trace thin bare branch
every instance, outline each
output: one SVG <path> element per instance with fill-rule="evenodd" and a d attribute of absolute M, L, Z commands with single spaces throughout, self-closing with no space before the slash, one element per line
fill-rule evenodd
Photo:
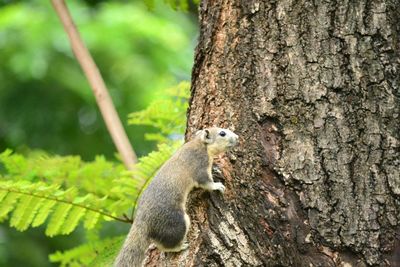
<path fill-rule="evenodd" d="M 51 0 L 52 4 L 58 15 L 68 35 L 72 49 L 88 80 L 96 99 L 98 105 L 108 130 L 117 149 L 120 154 L 127 169 L 131 170 L 137 161 L 137 157 L 131 145 L 114 106 L 103 79 L 97 67 L 88 50 L 82 40 L 70 14 L 64 0 Z"/>

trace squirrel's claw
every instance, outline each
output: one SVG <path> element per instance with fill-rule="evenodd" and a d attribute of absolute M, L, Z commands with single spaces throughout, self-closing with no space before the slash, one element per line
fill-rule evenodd
<path fill-rule="evenodd" d="M 217 190 L 221 192 L 222 194 L 225 190 L 225 186 L 220 182 L 216 182 L 215 184 L 214 182 L 213 188 L 214 186 L 213 190 Z"/>

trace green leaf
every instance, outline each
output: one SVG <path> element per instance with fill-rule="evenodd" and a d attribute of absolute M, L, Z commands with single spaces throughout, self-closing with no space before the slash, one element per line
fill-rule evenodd
<path fill-rule="evenodd" d="M 56 204 L 57 202 L 53 200 L 47 200 L 49 201 L 45 201 L 45 203 L 40 207 L 38 212 L 35 218 L 32 223 L 32 227 L 36 227 L 42 225 L 45 221 L 49 215 L 52 211 L 52 209 Z"/>
<path fill-rule="evenodd" d="M 54 253 L 49 256 L 50 261 L 53 262 L 60 263 L 61 266 L 94 266 L 98 267 L 103 266 L 111 266 L 120 248 L 125 236 L 117 236 L 119 237 L 108 238 L 94 242 L 90 242 L 86 244 L 81 245 L 72 249 L 62 252 L 58 251 Z"/>
<path fill-rule="evenodd" d="M 0 210 L 0 220 L 6 217 L 9 212 L 13 210 L 14 206 L 18 199 L 19 199 L 20 195 L 13 192 L 9 192 L 5 198 L 1 203 Z"/>
<path fill-rule="evenodd" d="M 10 225 L 16 228 L 17 230 L 22 231 L 26 230 L 28 228 L 37 212 L 37 211 L 42 204 L 44 200 L 45 199 L 37 199 L 34 197 L 30 195 L 23 195 L 20 199 L 16 209 L 15 210 L 10 221 Z"/>
<path fill-rule="evenodd" d="M 68 234 L 72 232 L 77 226 L 79 222 L 79 221 L 84 215 L 87 210 L 81 207 L 74 206 L 76 207 L 71 208 L 73 209 L 69 212 L 68 216 L 65 221 L 61 228 L 61 234 Z"/>
<path fill-rule="evenodd" d="M 46 231 L 46 235 L 50 236 L 51 237 L 57 234 L 61 233 L 61 227 L 65 221 L 66 217 L 67 217 L 68 213 L 72 207 L 72 206 L 65 203 L 60 203 L 56 208 L 50 219 L 49 223 L 47 226 Z"/>
<path fill-rule="evenodd" d="M 92 211 L 88 211 L 86 214 L 84 223 L 84 227 L 87 229 L 91 229 L 94 228 L 98 221 L 100 216 L 100 214 L 96 212 Z"/>
<path fill-rule="evenodd" d="M 85 227 L 89 229 L 94 227 L 97 223 L 106 221 L 115 220 L 118 213 L 113 209 L 118 209 L 120 214 L 124 213 L 131 203 L 132 203 L 123 191 L 119 189 L 118 198 L 111 199 L 106 195 L 100 197 L 90 193 L 82 196 L 78 194 L 79 189 L 74 186 L 65 190 L 61 189 L 59 185 L 47 185 L 42 182 L 14 181 L 10 180 L 0 181 L 0 196 L 2 200 L 0 203 L 0 219 L 4 220 L 11 211 L 13 211 L 10 221 L 10 225 L 21 231 L 26 230 L 29 226 L 36 227 L 42 225 L 50 217 L 46 230 L 46 235 L 53 236 L 59 234 L 68 234 L 74 230 L 78 225 L 80 221 L 85 221 Z M 85 215 L 88 210 L 89 212 Z"/>
<path fill-rule="evenodd" d="M 3 200 L 8 193 L 7 191 L 0 191 L 0 202 Z"/>
<path fill-rule="evenodd" d="M 119 251 L 126 236 L 118 236 L 120 237 L 116 237 L 106 240 L 100 244 L 99 243 L 96 247 L 96 257 L 90 264 L 90 266 L 95 267 L 103 267 L 112 266 L 115 259 L 116 258 Z"/>
<path fill-rule="evenodd" d="M 179 136 L 183 137 L 183 135 L 186 123 L 186 113 L 188 105 L 189 90 L 190 84 L 187 82 L 182 82 L 176 86 L 168 89 L 167 91 L 169 98 L 167 99 L 157 100 L 153 102 L 144 110 L 129 114 L 129 118 L 128 123 L 135 125 L 145 125 L 154 127 L 160 132 L 155 134 L 146 134 L 146 138 L 149 140 L 155 140 L 161 143 L 165 143 L 175 139 Z"/>

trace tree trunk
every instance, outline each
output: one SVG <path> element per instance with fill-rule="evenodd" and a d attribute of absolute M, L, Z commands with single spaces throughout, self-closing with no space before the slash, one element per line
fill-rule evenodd
<path fill-rule="evenodd" d="M 223 181 L 227 188 L 226 194 L 194 192 L 188 206 L 192 220 L 191 230 L 189 235 L 190 249 L 179 254 L 165 254 L 152 250 L 147 260 L 149 266 L 400 266 L 400 192 L 399 161 L 400 1 L 265 1 L 249 0 L 209 1 L 200 4 L 200 33 L 192 79 L 192 95 L 188 117 L 188 138 L 197 129 L 214 125 L 233 129 L 241 138 L 240 145 L 231 152 L 219 158 L 216 163 L 222 171 L 222 175 L 215 174 L 215 179 Z"/>

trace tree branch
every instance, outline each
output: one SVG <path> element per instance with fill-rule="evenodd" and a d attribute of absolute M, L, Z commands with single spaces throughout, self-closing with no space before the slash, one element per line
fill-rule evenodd
<path fill-rule="evenodd" d="M 108 130 L 117 149 L 120 154 L 127 169 L 131 170 L 137 161 L 137 157 L 130 143 L 114 105 L 99 71 L 88 50 L 81 39 L 76 27 L 66 5 L 64 0 L 51 0 L 52 4 L 58 15 L 70 40 L 72 49 L 78 61 L 88 80 L 96 99 L 98 105 Z"/>

